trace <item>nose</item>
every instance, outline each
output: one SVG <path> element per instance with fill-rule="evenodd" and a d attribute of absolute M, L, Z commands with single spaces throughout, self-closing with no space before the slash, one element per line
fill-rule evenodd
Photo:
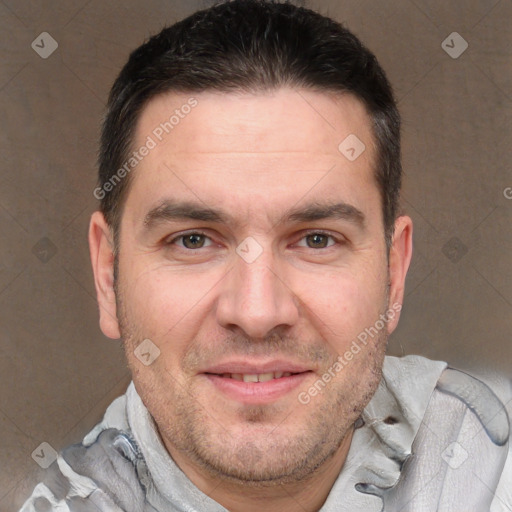
<path fill-rule="evenodd" d="M 218 324 L 227 329 L 233 330 L 237 328 L 243 330 L 247 337 L 262 339 L 275 329 L 293 326 L 299 319 L 298 300 L 286 282 L 284 273 L 276 263 L 270 250 L 265 250 L 256 260 L 249 263 L 242 258 L 237 256 L 233 267 L 223 280 L 219 294 L 216 312 Z"/>

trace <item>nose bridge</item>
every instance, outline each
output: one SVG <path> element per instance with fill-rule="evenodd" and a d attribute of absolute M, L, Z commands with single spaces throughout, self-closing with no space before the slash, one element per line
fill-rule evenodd
<path fill-rule="evenodd" d="M 234 262 L 234 267 L 229 274 L 228 280 L 221 293 L 217 310 L 218 322 L 225 327 L 235 325 L 244 330 L 247 335 L 253 337 L 263 337 L 276 327 L 280 325 L 293 325 L 299 317 L 293 293 L 284 282 L 284 276 L 280 275 L 278 262 L 270 248 L 263 249 L 262 246 L 255 257 L 255 247 L 246 246 L 245 251 L 242 243 L 237 250 L 237 256 Z M 252 252 L 251 257 L 244 257 Z"/>
<path fill-rule="evenodd" d="M 260 309 L 265 305 L 271 306 L 276 299 L 275 295 L 278 287 L 276 281 L 280 281 L 273 268 L 273 258 L 267 254 L 271 251 L 267 251 L 266 255 L 262 255 L 257 259 L 251 263 L 243 261 L 238 262 L 235 276 L 238 278 L 238 284 L 240 297 L 245 304 L 246 308 L 256 307 Z"/>

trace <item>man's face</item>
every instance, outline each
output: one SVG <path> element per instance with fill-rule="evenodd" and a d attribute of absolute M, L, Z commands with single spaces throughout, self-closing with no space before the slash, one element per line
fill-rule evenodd
<path fill-rule="evenodd" d="M 361 103 L 348 94 L 335 98 L 305 90 L 282 89 L 257 95 L 232 93 L 168 94 L 153 99 L 143 111 L 137 127 L 134 148 L 148 144 L 148 135 L 156 144 L 136 167 L 122 217 L 117 290 L 117 315 L 136 389 L 154 418 L 170 453 L 214 474 L 241 480 L 278 481 L 303 477 L 336 452 L 378 384 L 388 334 L 396 325 L 398 314 L 366 342 L 340 370 L 335 360 L 347 352 L 360 334 L 374 325 L 400 295 L 390 282 L 383 227 L 381 201 L 373 170 L 375 155 L 370 120 Z M 366 145 L 366 150 L 352 162 L 337 146 L 351 133 Z M 134 350 L 146 338 L 159 349 L 160 354 L 148 367 L 137 358 Z M 177 109 L 183 114 L 168 134 L 158 129 Z M 111 320 L 103 318 L 102 327 L 108 336 L 115 331 Z M 197 106 L 179 110 L 193 96 Z M 332 377 L 318 384 L 327 371 Z M 314 384 L 321 392 L 309 392 Z"/>

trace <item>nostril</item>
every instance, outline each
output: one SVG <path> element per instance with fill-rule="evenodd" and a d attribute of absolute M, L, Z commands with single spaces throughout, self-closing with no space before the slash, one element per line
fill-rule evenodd
<path fill-rule="evenodd" d="M 389 417 L 385 418 L 383 422 L 388 425 L 393 425 L 397 423 L 398 423 L 398 421 L 395 417 L 391 416 L 387 416 Z"/>

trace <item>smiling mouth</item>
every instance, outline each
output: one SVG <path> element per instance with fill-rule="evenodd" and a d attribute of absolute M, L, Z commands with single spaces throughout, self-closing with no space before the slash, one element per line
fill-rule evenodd
<path fill-rule="evenodd" d="M 231 379 L 248 383 L 256 383 L 267 382 L 273 380 L 280 379 L 303 373 L 309 373 L 307 372 L 270 372 L 266 373 L 254 374 L 230 373 L 217 374 L 213 373 L 206 373 L 206 375 L 211 375 L 228 379 Z"/>
<path fill-rule="evenodd" d="M 242 368 L 232 368 L 238 372 L 225 372 L 229 368 L 210 369 L 214 371 L 204 372 L 203 375 L 213 386 L 225 396 L 239 403 L 257 405 L 268 404 L 285 397 L 308 379 L 309 375 L 313 373 L 311 370 L 304 370 L 301 368 L 293 368 L 296 372 L 277 370 L 279 371 L 269 371 L 258 373 L 255 372 L 256 368 L 247 369 L 250 373 L 239 373 Z"/>

